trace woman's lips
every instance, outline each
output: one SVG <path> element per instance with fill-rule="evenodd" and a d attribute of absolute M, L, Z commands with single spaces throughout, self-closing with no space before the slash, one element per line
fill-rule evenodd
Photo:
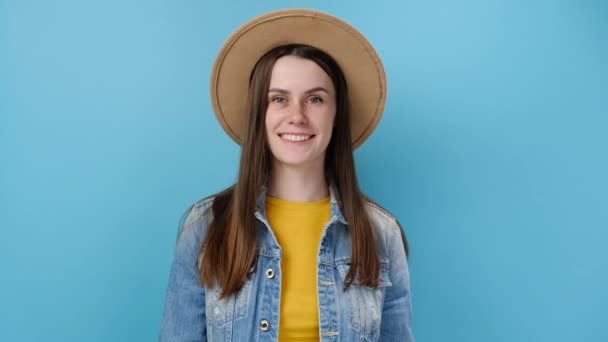
<path fill-rule="evenodd" d="M 316 135 L 310 134 L 305 134 L 285 133 L 284 133 L 279 134 L 279 135 L 283 141 L 294 144 L 305 144 L 312 140 L 315 136 Z"/>

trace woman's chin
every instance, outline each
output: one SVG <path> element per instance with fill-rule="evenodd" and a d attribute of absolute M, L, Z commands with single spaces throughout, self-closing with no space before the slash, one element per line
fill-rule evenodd
<path fill-rule="evenodd" d="M 280 164 L 283 166 L 291 168 L 307 168 L 315 164 L 315 159 L 303 156 L 301 157 L 289 156 L 291 157 L 283 158 L 274 158 L 276 163 Z"/>

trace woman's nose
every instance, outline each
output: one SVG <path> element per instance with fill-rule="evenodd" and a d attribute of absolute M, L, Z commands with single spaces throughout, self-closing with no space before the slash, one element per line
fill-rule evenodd
<path fill-rule="evenodd" d="M 289 123 L 292 124 L 303 124 L 307 122 L 307 118 L 304 111 L 306 111 L 304 107 L 301 103 L 297 102 L 298 103 L 293 103 L 290 109 L 289 118 Z"/>

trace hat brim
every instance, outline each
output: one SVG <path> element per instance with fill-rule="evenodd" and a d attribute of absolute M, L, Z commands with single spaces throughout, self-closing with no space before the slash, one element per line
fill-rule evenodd
<path fill-rule="evenodd" d="M 267 52 L 277 46 L 288 44 L 306 44 L 320 49 L 332 56 L 344 73 L 348 89 L 352 143 L 354 148 L 360 146 L 371 134 L 376 127 L 382 115 L 386 98 L 386 78 L 382 62 L 370 42 L 353 26 L 334 16 L 320 11 L 305 9 L 284 9 L 266 13 L 249 20 L 232 33 L 220 49 L 212 68 L 210 89 L 213 108 L 219 122 L 228 135 L 240 145 L 243 141 L 247 126 L 246 105 L 250 75 L 257 61 Z"/>

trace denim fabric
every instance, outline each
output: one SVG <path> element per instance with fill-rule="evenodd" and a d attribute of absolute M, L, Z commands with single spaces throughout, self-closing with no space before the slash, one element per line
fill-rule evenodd
<path fill-rule="evenodd" d="M 206 229 L 212 218 L 212 198 L 204 199 L 192 205 L 181 219 L 175 254 L 170 274 L 160 332 L 159 341 L 277 341 L 278 333 L 281 284 L 281 249 L 265 216 L 265 204 L 266 186 L 258 197 L 255 215 L 258 243 L 256 264 L 251 269 L 248 278 L 240 292 L 223 300 L 218 300 L 219 288 L 202 288 L 198 281 L 196 256 Z M 343 291 L 345 277 L 350 267 L 351 253 L 351 242 L 347 224 L 337 202 L 338 194 L 333 183 L 329 188 L 330 194 L 330 219 L 324 227 L 318 250 L 317 275 L 317 291 L 319 307 L 319 333 L 321 341 L 400 341 L 409 342 L 414 341 L 412 330 L 412 309 L 408 266 L 399 227 L 394 217 L 384 210 L 371 203 L 365 203 L 376 234 L 379 258 L 381 263 L 380 282 L 378 288 L 359 286 L 357 277 L 348 290 Z"/>

